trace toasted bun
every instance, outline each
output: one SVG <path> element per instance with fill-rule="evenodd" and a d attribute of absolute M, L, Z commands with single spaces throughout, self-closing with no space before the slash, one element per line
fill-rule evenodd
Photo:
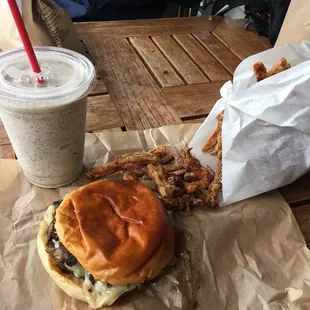
<path fill-rule="evenodd" d="M 55 265 L 53 260 L 46 250 L 47 235 L 47 231 L 48 227 L 44 219 L 40 225 L 40 227 L 37 239 L 37 245 L 39 256 L 44 267 L 56 284 L 68 295 L 75 299 L 82 301 L 87 302 L 92 309 L 97 309 L 103 306 L 109 306 L 113 304 L 117 299 L 125 293 L 130 291 L 135 288 L 135 286 L 131 287 L 126 286 L 120 287 L 113 287 L 107 290 L 96 291 L 89 291 L 87 286 L 83 288 L 83 279 L 79 282 L 72 279 L 69 274 L 62 273 Z"/>
<path fill-rule="evenodd" d="M 151 190 L 139 182 L 135 181 L 118 181 L 105 179 L 79 188 L 68 195 L 57 209 L 55 229 L 61 242 L 71 254 L 75 256 L 79 263 L 98 280 L 114 285 L 123 285 L 140 283 L 147 279 L 153 279 L 158 275 L 171 259 L 174 251 L 174 240 L 172 226 L 165 209 L 161 202 Z"/>
<path fill-rule="evenodd" d="M 40 227 L 37 239 L 37 246 L 39 255 L 42 263 L 45 269 L 49 274 L 55 282 L 65 293 L 74 298 L 83 301 L 87 302 L 86 295 L 83 294 L 82 284 L 79 283 L 72 280 L 66 275 L 60 272 L 58 268 L 53 264 L 53 261 L 49 254 L 46 252 L 47 230 L 48 227 L 45 221 L 43 220 L 40 225 Z"/>

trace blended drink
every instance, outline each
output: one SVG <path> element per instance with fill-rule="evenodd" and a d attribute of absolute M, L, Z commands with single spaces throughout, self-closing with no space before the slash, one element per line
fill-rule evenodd
<path fill-rule="evenodd" d="M 91 62 L 85 57 L 75 52 L 65 49 L 53 47 L 36 47 L 35 52 L 42 72 L 38 74 L 33 73 L 24 49 L 11 50 L 0 54 L 0 115 L 11 142 L 27 179 L 35 185 L 48 188 L 54 188 L 68 184 L 75 180 L 82 171 L 84 148 L 87 99 L 87 95 L 93 87 L 95 79 L 95 71 Z"/>

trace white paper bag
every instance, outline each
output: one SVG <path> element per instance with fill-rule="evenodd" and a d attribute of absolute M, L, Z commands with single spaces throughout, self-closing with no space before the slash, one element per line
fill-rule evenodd
<path fill-rule="evenodd" d="M 225 108 L 222 132 L 223 149 L 222 196 L 219 204 L 224 205 L 248 198 L 291 183 L 309 170 L 310 166 L 310 42 L 304 42 L 299 46 L 287 45 L 269 50 L 245 59 L 236 69 L 233 83 L 227 82 L 221 89 L 222 98 L 217 102 L 207 118 L 193 138 L 190 144 L 193 149 L 193 154 L 204 164 L 215 168 L 216 158 L 206 153 L 201 152 L 201 149 L 215 128 L 217 123 L 216 116 Z M 252 67 L 255 62 L 262 61 L 268 69 L 284 56 L 292 66 L 292 68 L 257 83 L 253 71 Z"/>

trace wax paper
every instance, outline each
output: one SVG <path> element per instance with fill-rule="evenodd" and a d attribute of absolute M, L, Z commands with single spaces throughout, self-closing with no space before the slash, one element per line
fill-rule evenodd
<path fill-rule="evenodd" d="M 177 213 L 172 216 L 176 243 L 175 258 L 156 280 L 125 296 L 107 310 L 129 310 L 199 309 L 203 310 L 290 309 L 310 309 L 310 254 L 303 237 L 290 208 L 278 192 L 274 191 L 218 209 L 212 210 L 201 207 L 188 212 Z M 36 247 L 37 232 L 45 210 L 49 205 L 77 187 L 88 182 L 87 176 L 83 175 L 71 185 L 55 190 L 43 189 L 33 186 L 27 181 L 17 161 L 13 160 L 0 160 L 0 309 L 7 310 L 84 310 L 89 309 L 87 304 L 72 299 L 55 286 L 41 264 Z M 149 150 L 158 145 L 167 144 L 182 147 L 186 146 L 200 124 L 185 124 L 141 131 L 123 132 L 105 132 L 86 135 L 84 163 L 89 167 L 107 162 L 117 155 L 135 151 Z"/>
<path fill-rule="evenodd" d="M 304 42 L 299 47 L 290 44 L 263 52 L 245 59 L 237 68 L 234 74 L 233 82 L 228 82 L 222 87 L 221 92 L 222 97 L 215 105 L 207 118 L 195 135 L 190 144 L 193 148 L 193 154 L 205 165 L 215 166 L 215 157 L 201 151 L 201 149 L 217 125 L 216 116 L 225 109 L 222 130 L 223 157 L 222 176 L 223 191 L 220 203 L 225 205 L 269 191 L 291 183 L 309 170 L 310 166 L 310 94 L 309 90 L 310 80 L 310 43 Z M 285 57 L 292 67 L 290 69 L 256 83 L 252 67 L 255 62 L 262 61 L 269 70 L 281 57 Z"/>

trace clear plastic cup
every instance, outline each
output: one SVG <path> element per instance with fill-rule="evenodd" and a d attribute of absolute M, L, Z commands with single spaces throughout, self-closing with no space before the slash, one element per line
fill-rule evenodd
<path fill-rule="evenodd" d="M 33 73 L 24 49 L 11 50 L 0 54 L 0 115 L 21 166 L 27 179 L 34 185 L 47 188 L 56 188 L 70 183 L 78 177 L 82 170 L 84 149 L 87 97 L 95 82 L 95 70 L 93 65 L 86 57 L 70 50 L 54 47 L 36 47 L 34 49 L 42 71 L 39 75 Z"/>

